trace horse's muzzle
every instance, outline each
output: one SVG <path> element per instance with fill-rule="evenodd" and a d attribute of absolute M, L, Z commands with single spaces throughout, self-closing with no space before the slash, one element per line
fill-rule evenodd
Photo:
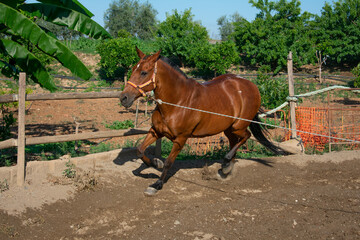
<path fill-rule="evenodd" d="M 134 96 L 133 96 L 128 93 L 121 93 L 120 97 L 120 101 L 123 107 L 124 106 L 126 108 L 132 107 L 131 106 L 133 103 L 135 99 Z"/>

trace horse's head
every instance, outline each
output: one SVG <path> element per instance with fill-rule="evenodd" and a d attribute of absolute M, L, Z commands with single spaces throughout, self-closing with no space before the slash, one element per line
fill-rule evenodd
<path fill-rule="evenodd" d="M 137 53 L 141 60 L 134 66 L 132 70 L 132 74 L 123 91 L 120 96 L 120 100 L 122 105 L 127 108 L 131 106 L 136 99 L 141 96 L 146 96 L 145 93 L 153 90 L 156 88 L 156 82 L 155 77 L 156 79 L 157 62 L 160 57 L 160 51 L 152 55 L 146 56 L 140 49 L 136 48 Z"/>

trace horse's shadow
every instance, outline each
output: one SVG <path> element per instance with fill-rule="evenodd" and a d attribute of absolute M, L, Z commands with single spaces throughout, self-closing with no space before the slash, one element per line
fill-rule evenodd
<path fill-rule="evenodd" d="M 125 149 L 119 153 L 117 157 L 112 161 L 117 165 L 124 165 L 125 163 L 130 161 L 138 163 L 138 167 L 131 172 L 136 176 L 146 179 L 157 179 L 160 177 L 162 169 L 156 171 L 158 174 L 152 172 L 150 173 L 143 173 L 144 170 L 150 168 L 143 163 L 138 161 L 139 158 L 137 157 L 135 148 L 131 148 L 129 149 Z M 167 174 L 166 181 L 175 175 L 179 170 L 184 169 L 201 169 L 207 166 L 211 166 L 218 163 L 222 165 L 223 159 L 211 160 L 204 158 L 203 159 L 191 160 L 183 160 L 175 161 L 173 165 Z M 253 161 L 268 167 L 273 167 L 273 162 L 265 159 L 257 158 L 248 158 L 246 159 L 242 159 L 239 161 Z M 153 158 L 155 154 L 155 147 L 149 147 L 145 153 L 149 158 Z M 162 161 L 165 161 L 165 159 L 161 158 Z"/>

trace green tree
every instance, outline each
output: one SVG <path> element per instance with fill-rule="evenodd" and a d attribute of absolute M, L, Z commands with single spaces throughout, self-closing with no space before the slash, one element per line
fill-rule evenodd
<path fill-rule="evenodd" d="M 237 50 L 234 42 L 230 41 L 226 41 L 213 45 L 209 43 L 200 45 L 199 43 L 192 53 L 195 65 L 198 70 L 204 72 L 206 75 L 211 73 L 216 76 L 216 75 L 225 74 L 227 70 L 232 66 L 230 65 L 237 63 L 239 59 Z"/>
<path fill-rule="evenodd" d="M 156 19 L 157 11 L 153 8 L 151 4 L 147 2 L 142 4 L 137 0 L 118 0 L 111 3 L 109 7 L 105 13 L 104 18 L 105 27 L 110 33 L 114 37 L 118 37 L 118 31 L 123 30 L 127 31 L 132 35 L 137 37 L 141 39 L 149 39 L 153 38 L 153 33 L 156 28 Z"/>
<path fill-rule="evenodd" d="M 234 23 L 239 23 L 246 22 L 246 20 L 242 17 L 239 15 L 240 14 L 236 12 L 228 18 L 226 15 L 222 16 L 221 17 L 217 19 L 217 23 L 219 26 L 219 28 L 221 39 L 222 40 L 224 41 L 231 40 L 230 37 L 234 31 Z"/>
<path fill-rule="evenodd" d="M 234 23 L 235 27 L 233 37 L 244 62 L 251 65 L 269 65 L 275 73 L 286 68 L 286 61 L 289 50 L 294 52 L 294 65 L 297 66 L 303 65 L 304 63 L 315 62 L 315 50 L 313 41 L 309 36 L 309 25 L 312 15 L 307 12 L 301 13 L 300 0 L 290 0 L 292 1 L 281 0 L 276 2 L 265 0 L 249 0 L 250 3 L 259 10 L 256 19 L 252 22 L 243 21 Z"/>
<path fill-rule="evenodd" d="M 352 85 L 357 88 L 359 88 L 360 86 L 360 62 L 356 67 L 352 69 L 352 72 L 355 77 L 355 78 Z"/>
<path fill-rule="evenodd" d="M 45 29 L 55 35 L 57 39 L 62 40 L 66 42 L 71 42 L 71 40 L 76 39 L 82 36 L 82 33 L 79 32 L 68 28 L 66 26 L 62 26 L 45 21 L 41 19 L 40 18 L 37 22 L 37 23 L 41 28 Z"/>
<path fill-rule="evenodd" d="M 51 0 L 39 0 L 40 3 L 27 4 L 24 0 L 0 0 L 0 31 L 1 35 L 0 42 L 0 66 L 2 73 L 10 77 L 14 77 L 19 71 L 25 71 L 34 81 L 39 83 L 43 87 L 53 91 L 57 89 L 50 75 L 44 65 L 34 53 L 39 52 L 43 53 L 58 61 L 75 75 L 84 79 L 90 79 L 91 73 L 79 59 L 64 45 L 58 40 L 47 29 L 41 28 L 37 24 L 39 19 L 63 26 L 81 32 L 94 38 L 105 38 L 112 37 L 102 27 L 91 19 L 92 14 L 76 0 L 61 1 Z"/>
<path fill-rule="evenodd" d="M 157 33 L 157 37 L 156 40 L 160 49 L 162 50 L 162 54 L 170 57 L 174 55 L 182 66 L 187 65 L 193 65 L 192 52 L 195 46 L 199 45 L 208 44 L 208 34 L 206 28 L 200 25 L 200 23 L 193 20 L 193 16 L 190 9 L 183 11 L 182 15 L 175 9 L 172 15 L 167 14 L 166 20 L 160 23 Z"/>
<path fill-rule="evenodd" d="M 333 4 L 326 3 L 322 9 L 321 16 L 316 17 L 314 25 L 313 37 L 316 41 L 316 45 L 317 49 L 322 51 L 323 55 L 330 55 L 328 62 L 336 64 L 355 66 L 360 60 L 360 0 L 339 0 L 332 3 Z"/>
<path fill-rule="evenodd" d="M 97 46 L 97 51 L 101 57 L 100 64 L 102 71 L 105 75 L 105 77 L 111 79 L 122 78 L 127 77 L 129 71 L 132 65 L 134 65 L 139 59 L 136 52 L 136 47 L 135 43 L 131 37 L 123 31 L 120 32 L 122 37 L 105 41 Z"/>

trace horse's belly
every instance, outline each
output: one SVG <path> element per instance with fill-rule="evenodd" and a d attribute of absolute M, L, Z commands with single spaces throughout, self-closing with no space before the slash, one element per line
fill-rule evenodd
<path fill-rule="evenodd" d="M 206 121 L 201 122 L 196 126 L 191 135 L 191 137 L 197 138 L 210 136 L 218 134 L 224 131 L 230 127 L 232 125 L 233 121 L 232 119 L 227 119 L 222 118 L 218 119 L 209 119 Z"/>

